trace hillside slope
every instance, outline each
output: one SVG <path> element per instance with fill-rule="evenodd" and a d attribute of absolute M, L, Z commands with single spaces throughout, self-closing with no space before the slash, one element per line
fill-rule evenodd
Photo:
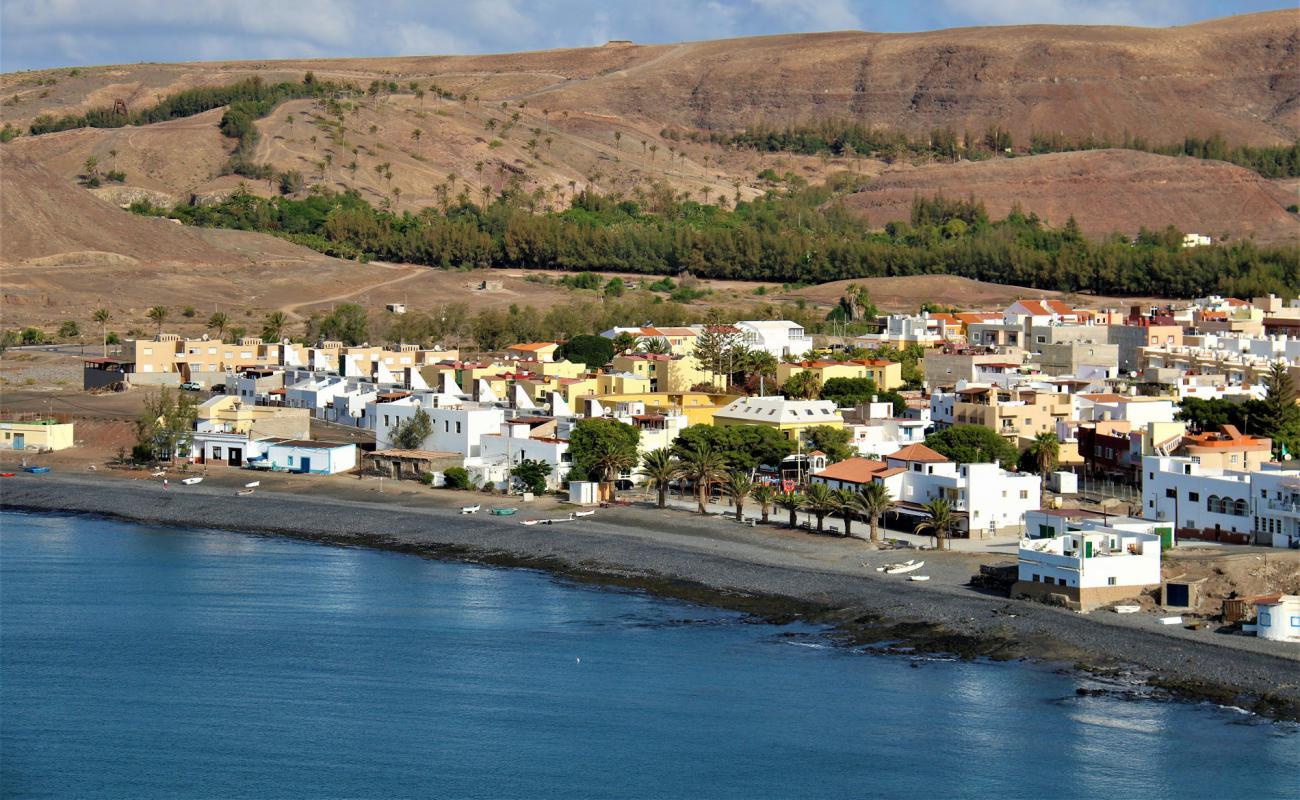
<path fill-rule="evenodd" d="M 1157 230 L 1171 224 L 1183 230 L 1233 238 L 1253 237 L 1263 241 L 1296 240 L 1300 235 L 1300 218 L 1287 212 L 1281 200 L 1285 193 L 1255 173 L 1230 164 L 1118 150 L 1103 150 L 954 164 L 941 164 L 886 172 L 862 190 L 845 198 L 844 204 L 878 226 L 907 217 L 914 197 L 941 194 L 951 197 L 976 196 L 995 219 L 1005 216 L 1017 203 L 1057 226 L 1074 217 L 1086 234 L 1101 235 L 1116 231 L 1132 235 L 1142 226 Z"/>

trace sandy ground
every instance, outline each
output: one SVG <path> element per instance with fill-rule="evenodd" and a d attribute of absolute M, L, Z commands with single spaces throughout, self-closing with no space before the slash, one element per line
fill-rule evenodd
<path fill-rule="evenodd" d="M 1110 614 L 1078 615 L 1058 609 L 991 596 L 963 585 L 984 554 L 926 553 L 930 583 L 920 584 L 876 573 L 874 567 L 899 560 L 898 552 L 876 550 L 865 541 L 822 536 L 776 527 L 753 528 L 728 521 L 638 507 L 605 508 L 592 517 L 558 525 L 523 527 L 517 517 L 463 516 L 457 512 L 470 495 L 384 481 L 346 477 L 255 476 L 264 482 L 254 495 L 238 497 L 234 491 L 252 476 L 246 471 L 212 468 L 200 486 L 179 486 L 173 472 L 168 490 L 145 472 L 76 469 L 70 465 L 43 476 L 19 475 L 0 484 L 5 507 L 114 514 L 144 521 L 276 533 L 332 543 L 373 546 L 428 555 L 548 569 L 575 579 L 637 587 L 698 601 L 743 608 L 777 619 L 799 618 L 837 626 L 852 641 L 903 642 L 909 647 L 1005 658 L 1041 657 L 1113 667 L 1136 665 L 1160 680 L 1236 703 L 1238 694 L 1272 698 L 1258 707 L 1290 715 L 1300 712 L 1300 682 L 1282 678 L 1297 675 L 1300 648 L 1243 637 L 1158 626 L 1151 614 L 1125 618 Z M 523 516 L 560 518 L 563 512 L 550 499 L 524 509 Z M 486 508 L 519 501 L 473 495 Z"/>

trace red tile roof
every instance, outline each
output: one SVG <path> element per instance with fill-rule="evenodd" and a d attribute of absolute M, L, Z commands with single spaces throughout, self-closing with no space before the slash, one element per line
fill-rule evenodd
<path fill-rule="evenodd" d="M 858 457 L 854 457 L 831 465 L 814 476 L 821 479 L 863 484 L 871 482 L 874 476 L 887 468 L 886 462 Z"/>
<path fill-rule="evenodd" d="M 932 463 L 942 463 L 949 462 L 948 458 L 928 447 L 922 444 L 911 444 L 888 456 L 889 459 L 902 461 Z"/>

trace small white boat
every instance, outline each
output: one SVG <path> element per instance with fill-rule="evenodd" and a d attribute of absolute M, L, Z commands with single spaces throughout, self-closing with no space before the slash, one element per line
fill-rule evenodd
<path fill-rule="evenodd" d="M 1127 604 L 1123 605 L 1117 605 L 1112 608 L 1117 614 L 1129 614 L 1138 613 L 1141 609 L 1141 605 L 1132 605 Z"/>
<path fill-rule="evenodd" d="M 244 485 L 244 488 L 252 489 L 260 487 L 260 481 L 252 481 Z"/>
<path fill-rule="evenodd" d="M 474 504 L 476 505 L 462 507 L 460 510 L 460 514 L 475 514 L 481 510 L 481 504 Z"/>
<path fill-rule="evenodd" d="M 1162 625 L 1181 625 L 1184 619 L 1180 616 L 1172 616 L 1158 619 L 1158 623 Z"/>
<path fill-rule="evenodd" d="M 931 580 L 929 576 L 913 575 L 914 576 L 909 576 L 909 580 L 915 582 L 922 582 Z"/>
<path fill-rule="evenodd" d="M 533 526 L 539 524 L 539 520 L 535 519 L 529 519 L 525 520 L 521 520 L 520 524 L 527 526 Z"/>
<path fill-rule="evenodd" d="M 151 473 L 151 477 L 164 477 L 166 474 L 166 472 L 162 470 Z"/>
<path fill-rule="evenodd" d="M 886 569 L 886 574 L 905 574 L 919 569 L 924 566 L 925 562 L 922 561 L 918 562 L 908 563 L 892 566 Z"/>
<path fill-rule="evenodd" d="M 252 489 L 241 489 L 236 491 L 236 495 L 243 496 L 252 495 L 255 491 Z"/>
<path fill-rule="evenodd" d="M 181 481 L 182 484 L 187 485 L 195 485 L 201 483 L 203 479 L 202 477 L 192 477 L 190 478 L 186 478 Z"/>
<path fill-rule="evenodd" d="M 595 510 L 589 510 L 585 511 L 579 511 L 573 512 L 573 517 L 586 517 L 591 516 L 595 514 Z"/>

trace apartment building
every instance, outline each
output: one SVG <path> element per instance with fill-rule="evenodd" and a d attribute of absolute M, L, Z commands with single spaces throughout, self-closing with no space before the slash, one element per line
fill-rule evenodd
<path fill-rule="evenodd" d="M 713 425 L 721 427 L 736 425 L 754 425 L 775 428 L 791 441 L 799 440 L 807 428 L 827 425 L 839 427 L 843 424 L 842 416 L 833 402 L 817 400 L 793 400 L 780 396 L 763 397 L 741 397 L 713 414 Z"/>
<path fill-rule="evenodd" d="M 1019 388 L 1005 389 L 987 386 L 968 386 L 952 393 L 954 397 L 951 407 L 951 424 L 980 425 L 991 429 L 1015 443 L 1022 439 L 1031 439 L 1043 432 L 1056 432 L 1058 421 L 1072 419 L 1072 396 L 1063 392 L 1046 392 L 1031 388 Z"/>
<path fill-rule="evenodd" d="M 1023 532 L 1025 512 L 1039 507 L 1042 483 L 1036 474 L 1006 472 L 996 464 L 957 464 L 922 444 L 912 444 L 886 456 L 886 469 L 876 473 L 875 478 L 886 485 L 897 502 L 897 513 L 915 523 L 926 517 L 925 504 L 937 498 L 945 499 L 958 519 L 959 531 L 977 537 L 988 533 Z"/>
<path fill-rule="evenodd" d="M 808 336 L 802 326 L 787 320 L 749 320 L 735 323 L 735 327 L 739 332 L 746 347 L 752 350 L 764 351 L 779 359 L 802 356 L 813 348 L 812 337 Z"/>

